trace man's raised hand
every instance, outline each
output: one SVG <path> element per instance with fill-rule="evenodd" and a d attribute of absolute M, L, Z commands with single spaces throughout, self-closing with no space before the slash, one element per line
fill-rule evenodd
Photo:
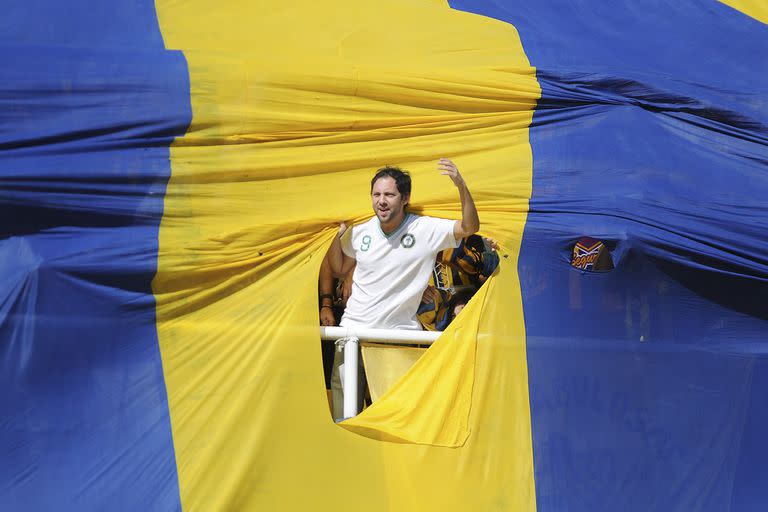
<path fill-rule="evenodd" d="M 438 161 L 437 167 L 441 174 L 449 176 L 458 190 L 462 211 L 462 219 L 455 222 L 453 231 L 454 237 L 457 241 L 479 231 L 480 226 L 480 222 L 477 210 L 468 188 L 463 178 L 455 165 L 450 159 L 442 158 Z"/>
<path fill-rule="evenodd" d="M 455 164 L 449 159 L 445 158 L 442 158 L 438 161 L 437 168 L 440 172 L 441 170 L 441 175 L 446 175 L 450 177 L 454 184 L 458 187 L 464 185 L 464 181 Z"/>

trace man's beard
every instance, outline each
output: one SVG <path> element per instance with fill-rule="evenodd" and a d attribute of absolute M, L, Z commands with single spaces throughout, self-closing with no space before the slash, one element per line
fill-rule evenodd
<path fill-rule="evenodd" d="M 375 212 L 380 222 L 387 223 L 392 221 L 400 216 L 402 210 L 396 210 L 389 208 L 384 216 L 378 208 Z"/>

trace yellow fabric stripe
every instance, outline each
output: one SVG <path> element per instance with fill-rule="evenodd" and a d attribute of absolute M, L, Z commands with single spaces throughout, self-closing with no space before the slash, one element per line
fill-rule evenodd
<path fill-rule="evenodd" d="M 524 329 L 516 262 L 531 190 L 532 159 L 527 131 L 540 90 L 513 26 L 451 9 L 445 3 L 432 0 L 285 2 L 232 1 L 223 6 L 202 0 L 180 2 L 157 0 L 157 12 L 167 48 L 183 50 L 189 64 L 193 121 L 187 135 L 171 147 L 172 170 L 161 227 L 158 273 L 152 285 L 157 299 L 158 329 L 169 400 L 183 509 L 187 510 L 391 510 L 535 509 Z M 423 415 L 452 399 L 462 404 L 467 436 L 458 449 L 433 446 L 438 436 L 459 439 L 457 427 L 434 425 L 427 430 L 407 418 L 404 428 L 423 445 L 386 443 L 357 435 L 332 423 L 324 390 L 318 326 L 316 284 L 320 261 L 340 219 L 361 221 L 371 216 L 368 189 L 373 169 L 390 162 L 411 170 L 414 180 L 413 203 L 426 214 L 455 218 L 460 215 L 455 187 L 435 170 L 436 159 L 451 156 L 461 168 L 480 209 L 484 233 L 501 241 L 507 257 L 484 293 L 485 308 L 468 308 L 460 323 L 477 324 L 477 334 L 426 352 L 432 363 L 411 385 L 434 391 L 417 414 Z M 461 353 L 460 372 L 448 364 L 445 372 L 433 366 Z M 342 483 L 351 492 L 354 506 L 342 503 Z M 408 383 L 399 383 L 393 391 L 405 395 Z M 374 424 L 377 433 L 389 425 Z"/>
<path fill-rule="evenodd" d="M 371 400 L 376 401 L 398 382 L 428 349 L 420 347 L 398 346 L 362 342 L 361 348 Z"/>

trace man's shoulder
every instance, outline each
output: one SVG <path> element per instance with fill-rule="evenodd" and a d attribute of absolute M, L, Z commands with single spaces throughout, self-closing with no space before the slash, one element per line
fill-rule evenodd
<path fill-rule="evenodd" d="M 376 224 L 373 223 L 377 221 L 377 217 L 373 215 L 373 217 L 359 224 L 354 225 L 350 228 L 353 234 L 357 234 L 357 233 L 369 230 L 376 227 Z"/>
<path fill-rule="evenodd" d="M 452 220 L 447 218 L 431 216 L 422 215 L 411 213 L 410 215 L 415 221 L 417 220 L 421 222 L 432 222 L 436 221 L 440 222 L 443 221 Z"/>
<path fill-rule="evenodd" d="M 414 227 L 420 227 L 429 229 L 439 225 L 444 225 L 445 223 L 454 222 L 453 220 L 439 217 L 426 216 L 422 215 L 411 214 L 412 220 L 410 224 Z"/>

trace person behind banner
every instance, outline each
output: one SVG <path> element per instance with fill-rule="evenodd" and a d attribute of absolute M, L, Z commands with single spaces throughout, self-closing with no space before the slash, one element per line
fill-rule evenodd
<path fill-rule="evenodd" d="M 437 253 L 443 250 L 457 247 L 460 240 L 477 232 L 480 226 L 478 214 L 467 185 L 453 162 L 443 157 L 436 168 L 444 175 L 448 175 L 458 189 L 462 210 L 462 219 L 458 221 L 417 215 L 406 211 L 411 197 L 411 179 L 408 173 L 396 167 L 389 166 L 379 169 L 371 182 L 371 199 L 375 216 L 366 222 L 348 229 L 345 223 L 340 224 L 339 232 L 329 248 L 329 263 L 334 274 L 343 275 L 356 263 L 352 284 L 352 290 L 340 325 L 404 329 L 421 329 L 416 314 L 423 293 L 431 274 Z"/>
<path fill-rule="evenodd" d="M 332 272 L 337 275 L 343 275 L 354 266 L 351 294 L 340 323 L 344 327 L 364 327 L 420 330 L 421 326 L 416 316 L 417 311 L 432 271 L 437 253 L 445 249 L 456 248 L 460 240 L 477 232 L 480 227 L 480 220 L 468 187 L 455 164 L 450 159 L 442 158 L 437 165 L 437 170 L 450 178 L 458 190 L 463 219 L 457 221 L 413 214 L 408 211 L 411 195 L 411 176 L 398 167 L 388 166 L 379 169 L 371 181 L 371 200 L 375 216 L 368 221 L 348 229 L 346 223 L 342 222 L 329 250 L 328 259 Z M 339 366 L 342 353 L 337 352 L 334 364 L 334 374 Z M 335 403 L 334 398 L 334 418 L 338 419 Z"/>
<path fill-rule="evenodd" d="M 453 319 L 449 312 L 448 305 L 454 295 L 466 291 L 472 296 L 495 270 L 499 263 L 499 258 L 495 241 L 483 238 L 478 235 L 472 235 L 460 241 L 458 247 L 441 251 L 438 255 L 426 289 L 423 294 L 416 316 L 425 330 L 435 331 L 444 331 Z"/>

